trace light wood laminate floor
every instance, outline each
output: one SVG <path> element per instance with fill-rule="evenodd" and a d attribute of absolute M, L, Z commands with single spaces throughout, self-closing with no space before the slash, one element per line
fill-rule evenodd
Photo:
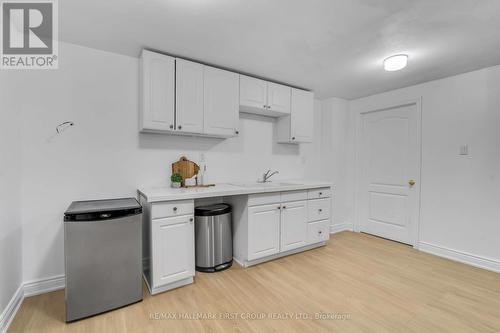
<path fill-rule="evenodd" d="M 10 328 L 11 332 L 273 332 L 500 332 L 500 274 L 472 267 L 420 252 L 402 244 L 363 234 L 344 232 L 332 236 L 327 246 L 245 269 L 235 265 L 229 270 L 215 274 L 197 273 L 194 284 L 154 296 L 144 291 L 144 301 L 127 307 L 70 324 L 64 324 L 64 291 L 58 291 L 25 299 Z M 178 314 L 205 316 L 205 319 L 171 319 Z M 328 318 L 316 319 L 316 313 L 321 313 Z M 265 318 L 248 319 L 252 316 Z M 284 319 L 291 314 L 293 319 Z M 218 317 L 227 315 L 227 320 Z"/>

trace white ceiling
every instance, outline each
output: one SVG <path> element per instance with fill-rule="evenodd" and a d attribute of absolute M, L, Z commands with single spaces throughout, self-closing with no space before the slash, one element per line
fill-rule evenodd
<path fill-rule="evenodd" d="M 494 65 L 500 64 L 500 0 L 141 0 L 59 0 L 60 40 L 127 55 L 138 56 L 141 48 L 149 48 L 293 85 L 314 90 L 319 98 L 336 96 L 351 99 Z M 382 60 L 389 55 L 402 52 L 410 54 L 409 65 L 404 71 L 388 73 L 383 71 Z"/>

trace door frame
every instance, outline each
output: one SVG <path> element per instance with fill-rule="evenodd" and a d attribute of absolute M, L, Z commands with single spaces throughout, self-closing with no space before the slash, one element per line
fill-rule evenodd
<path fill-rule="evenodd" d="M 417 192 L 416 196 L 418 201 L 416 212 L 415 221 L 411 227 L 411 244 L 413 248 L 418 249 L 420 225 L 421 197 L 422 175 L 422 96 L 417 98 L 392 101 L 391 102 L 379 103 L 369 107 L 364 107 L 355 112 L 355 187 L 354 210 L 354 231 L 360 232 L 360 222 L 361 196 L 363 193 L 362 185 L 360 180 L 362 172 L 361 154 L 362 135 L 361 130 L 362 126 L 362 116 L 369 113 L 406 106 L 415 105 L 417 114 L 417 118 L 418 166 L 418 182 L 414 188 Z"/>

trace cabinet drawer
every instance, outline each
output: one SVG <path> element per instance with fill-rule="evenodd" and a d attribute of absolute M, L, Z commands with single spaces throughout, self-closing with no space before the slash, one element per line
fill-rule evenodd
<path fill-rule="evenodd" d="M 308 197 L 307 191 L 301 190 L 297 191 L 291 191 L 281 192 L 281 202 L 285 202 L 298 201 L 307 200 L 307 195 Z"/>
<path fill-rule="evenodd" d="M 322 199 L 310 200 L 308 202 L 308 220 L 311 221 L 316 221 L 320 220 L 329 219 L 330 217 L 330 206 L 331 200 L 328 198 L 324 198 L 326 199 Z"/>
<path fill-rule="evenodd" d="M 330 188 L 321 188 L 317 189 L 312 189 L 308 191 L 308 199 L 313 199 L 330 198 L 332 193 Z"/>
<path fill-rule="evenodd" d="M 152 210 L 151 214 L 153 219 L 168 217 L 180 216 L 185 215 L 194 215 L 194 200 L 185 200 L 181 201 L 161 202 L 152 204 Z"/>
<path fill-rule="evenodd" d="M 310 222 L 308 223 L 307 238 L 307 242 L 308 244 L 312 244 L 325 241 L 329 239 L 329 220 L 320 220 L 322 221 Z"/>
<path fill-rule="evenodd" d="M 248 206 L 265 205 L 269 204 L 280 203 L 281 199 L 281 197 L 280 192 L 273 192 L 273 193 L 251 194 L 248 198 Z"/>

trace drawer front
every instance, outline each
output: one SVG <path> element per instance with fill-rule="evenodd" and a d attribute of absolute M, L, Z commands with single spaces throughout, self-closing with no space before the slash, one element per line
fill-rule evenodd
<path fill-rule="evenodd" d="M 281 197 L 280 192 L 273 192 L 273 193 L 251 194 L 248 198 L 248 206 L 264 205 L 271 204 L 280 203 L 281 199 Z"/>
<path fill-rule="evenodd" d="M 184 200 L 182 201 L 174 201 L 166 202 L 152 203 L 152 219 L 180 216 L 187 215 L 194 215 L 194 200 Z"/>
<path fill-rule="evenodd" d="M 312 244 L 321 242 L 325 241 L 329 239 L 329 228 L 330 224 L 329 220 L 321 220 L 323 221 L 309 222 L 308 225 L 307 238 L 307 242 L 308 244 Z"/>
<path fill-rule="evenodd" d="M 300 191 L 291 191 L 281 192 L 281 202 L 285 202 L 298 201 L 307 200 L 308 195 L 307 191 L 303 190 L 298 190 Z"/>
<path fill-rule="evenodd" d="M 308 220 L 311 221 L 317 221 L 327 219 L 331 218 L 330 217 L 330 208 L 331 200 L 328 198 L 324 199 L 308 200 Z"/>
<path fill-rule="evenodd" d="M 330 198 L 332 193 L 330 188 L 322 188 L 318 189 L 312 189 L 308 191 L 308 199 L 313 199 Z"/>

